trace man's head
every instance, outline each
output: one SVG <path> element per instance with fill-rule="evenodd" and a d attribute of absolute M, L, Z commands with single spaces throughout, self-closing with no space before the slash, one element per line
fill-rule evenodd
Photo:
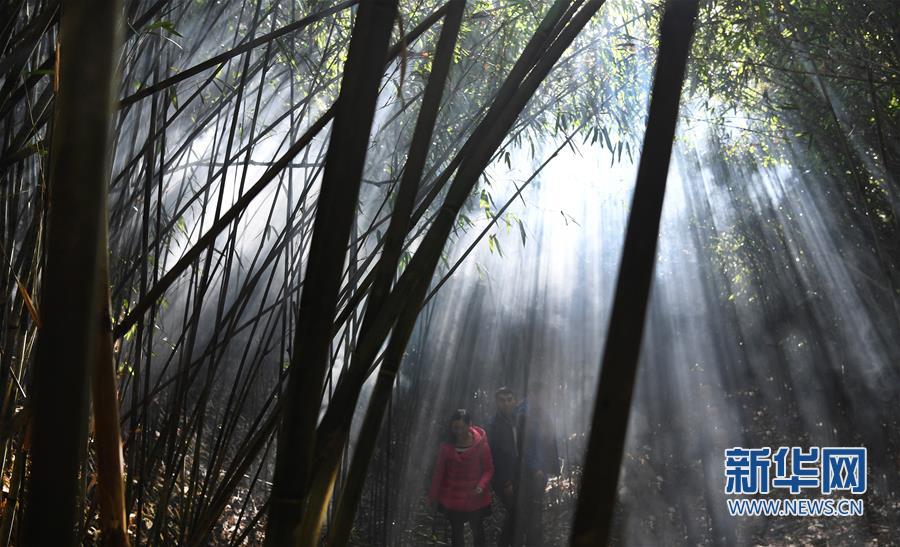
<path fill-rule="evenodd" d="M 517 402 L 515 395 L 512 390 L 506 387 L 500 387 L 495 394 L 495 399 L 497 406 L 499 412 L 508 418 L 513 416 Z"/>

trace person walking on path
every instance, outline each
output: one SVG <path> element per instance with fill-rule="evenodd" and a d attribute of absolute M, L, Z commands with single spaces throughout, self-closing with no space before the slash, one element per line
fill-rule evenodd
<path fill-rule="evenodd" d="M 464 547 L 464 523 L 469 522 L 476 547 L 483 547 L 486 543 L 483 519 L 490 514 L 492 500 L 489 486 L 494 474 L 494 464 L 486 432 L 480 427 L 472 425 L 469 413 L 463 409 L 455 411 L 450 420 L 448 441 L 441 443 L 428 497 L 430 502 L 446 515 L 451 525 L 451 543 L 453 547 Z"/>
<path fill-rule="evenodd" d="M 495 393 L 495 402 L 498 410 L 489 427 L 489 437 L 495 470 L 492 485 L 505 510 L 498 542 L 498 547 L 508 547 L 520 544 L 520 541 L 515 541 L 516 520 L 517 512 L 516 493 L 519 480 L 520 458 L 520 447 L 519 442 L 521 429 L 520 424 L 521 415 L 517 412 L 517 400 L 513 391 L 506 387 L 501 387 Z"/>

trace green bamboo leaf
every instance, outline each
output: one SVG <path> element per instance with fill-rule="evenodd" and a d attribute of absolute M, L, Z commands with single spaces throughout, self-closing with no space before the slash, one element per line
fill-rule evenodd
<path fill-rule="evenodd" d="M 177 30 L 173 21 L 159 20 L 147 26 L 145 30 L 150 31 L 159 29 L 164 30 L 170 34 L 175 35 L 179 37 L 183 37 Z"/>

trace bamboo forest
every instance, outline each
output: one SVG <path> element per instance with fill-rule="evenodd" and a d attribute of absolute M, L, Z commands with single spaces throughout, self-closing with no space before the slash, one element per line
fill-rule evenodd
<path fill-rule="evenodd" d="M 900 515 L 900 11 L 895 0 L 1 0 L 0 6 L 0 546 L 462 546 L 897 545 Z"/>

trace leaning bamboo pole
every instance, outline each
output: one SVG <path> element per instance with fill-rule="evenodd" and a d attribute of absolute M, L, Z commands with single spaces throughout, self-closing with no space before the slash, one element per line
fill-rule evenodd
<path fill-rule="evenodd" d="M 627 229 L 597 391 L 590 435 L 570 543 L 575 546 L 605 545 L 609 540 L 618 481 L 652 277 L 667 176 L 678 114 L 681 91 L 699 0 L 668 0 L 661 22 L 660 42 L 647 125 Z"/>

